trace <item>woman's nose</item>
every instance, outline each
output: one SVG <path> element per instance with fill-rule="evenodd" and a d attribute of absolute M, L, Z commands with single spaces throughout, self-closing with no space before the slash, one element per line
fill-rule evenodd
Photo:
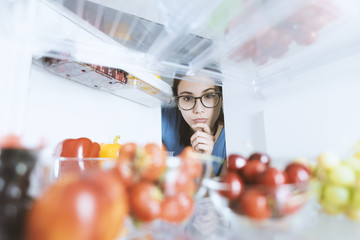
<path fill-rule="evenodd" d="M 193 109 L 195 113 L 202 112 L 204 111 L 204 107 L 200 100 L 201 99 L 195 99 L 195 107 Z"/>

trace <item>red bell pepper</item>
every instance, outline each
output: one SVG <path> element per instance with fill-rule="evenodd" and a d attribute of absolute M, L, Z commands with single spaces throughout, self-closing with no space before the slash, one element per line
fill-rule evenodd
<path fill-rule="evenodd" d="M 99 168 L 99 161 L 92 158 L 99 158 L 100 146 L 97 142 L 93 142 L 88 138 L 84 138 L 70 139 L 66 139 L 62 141 L 61 146 L 61 150 L 60 157 L 67 158 L 69 159 L 62 159 L 60 163 L 60 175 L 71 172 L 74 173 L 78 173 L 88 169 Z"/>
<path fill-rule="evenodd" d="M 62 157 L 75 158 L 92 158 L 99 157 L 100 146 L 97 142 L 93 142 L 88 138 L 86 138 L 82 137 L 84 138 L 72 139 L 65 139 L 62 143 L 62 148 L 60 156 Z"/>

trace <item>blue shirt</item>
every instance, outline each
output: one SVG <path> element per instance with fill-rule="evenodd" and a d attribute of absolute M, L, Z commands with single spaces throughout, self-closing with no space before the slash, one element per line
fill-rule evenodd
<path fill-rule="evenodd" d="M 182 117 L 181 112 L 175 107 L 166 107 L 162 109 L 162 141 L 169 152 L 174 152 L 174 156 L 178 155 L 182 152 L 185 147 L 180 144 L 180 138 L 179 131 L 180 121 Z M 226 157 L 226 151 L 225 132 L 224 128 L 223 128 L 214 146 L 213 150 L 212 155 L 220 157 L 223 162 Z M 221 163 L 217 162 L 213 162 L 214 174 L 218 175 L 221 168 Z"/>

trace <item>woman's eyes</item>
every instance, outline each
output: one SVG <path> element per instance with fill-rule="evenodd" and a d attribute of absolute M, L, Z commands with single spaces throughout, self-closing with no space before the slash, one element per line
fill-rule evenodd
<path fill-rule="evenodd" d="M 201 96 L 203 99 L 211 99 L 215 97 L 216 97 L 216 93 L 208 93 Z M 185 101 L 194 101 L 195 98 L 192 96 L 182 96 L 182 99 Z"/>
<path fill-rule="evenodd" d="M 207 93 L 209 94 L 205 94 L 204 97 L 207 98 L 214 98 L 216 94 L 214 93 Z"/>
<path fill-rule="evenodd" d="M 183 100 L 188 101 L 192 101 L 194 98 L 191 96 L 183 96 Z"/>

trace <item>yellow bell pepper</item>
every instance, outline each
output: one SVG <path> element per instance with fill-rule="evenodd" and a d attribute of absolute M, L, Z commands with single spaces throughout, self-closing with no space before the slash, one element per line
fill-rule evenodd
<path fill-rule="evenodd" d="M 99 157 L 102 158 L 114 158 L 114 159 L 118 157 L 119 151 L 122 145 L 119 143 L 118 142 L 119 138 L 120 140 L 120 136 L 116 136 L 113 142 L 114 143 L 108 144 L 102 143 L 100 146 L 100 150 Z"/>

